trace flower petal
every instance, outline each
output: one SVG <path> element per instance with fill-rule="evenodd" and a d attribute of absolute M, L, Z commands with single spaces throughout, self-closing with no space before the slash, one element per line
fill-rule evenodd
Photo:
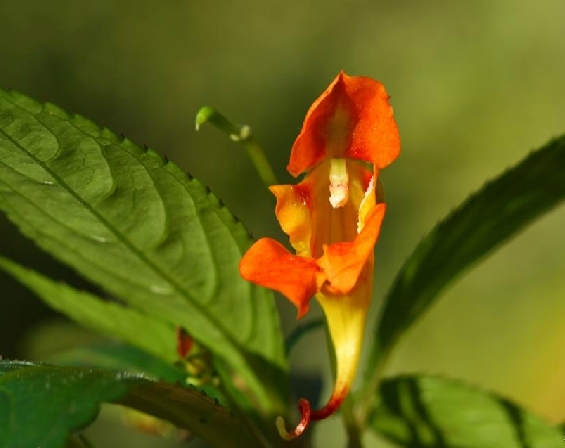
<path fill-rule="evenodd" d="M 351 77 L 341 72 L 319 98 L 313 103 L 306 116 L 301 132 L 293 146 L 287 170 L 295 177 L 319 164 L 325 158 L 350 158 L 370 162 L 379 169 L 388 165 L 399 155 L 400 143 L 398 131 L 384 86 L 379 82 L 367 77 Z"/>
<path fill-rule="evenodd" d="M 371 299 L 372 289 L 372 266 L 365 265 L 362 276 L 367 278 L 367 281 L 359 283 L 349 295 L 336 295 L 317 294 L 316 296 L 323 310 L 326 317 L 329 331 L 335 351 L 336 367 L 336 374 L 334 387 L 331 397 L 323 408 L 311 412 L 311 420 L 319 420 L 325 418 L 333 413 L 338 409 L 348 393 L 354 380 L 361 351 L 366 318 Z"/>
<path fill-rule="evenodd" d="M 310 216 L 310 205 L 311 197 L 310 186 L 308 182 L 304 181 L 296 185 L 274 185 L 269 188 L 276 197 L 277 201 L 275 212 L 282 229 L 289 237 L 290 243 L 296 251 L 297 255 L 304 256 L 310 256 L 311 221 Z"/>
<path fill-rule="evenodd" d="M 239 264 L 240 275 L 246 280 L 280 292 L 288 298 L 298 309 L 298 318 L 302 317 L 308 310 L 310 300 L 316 292 L 316 273 L 319 269 L 314 259 L 292 255 L 281 243 L 269 238 L 262 238 L 252 245 L 241 260 Z"/>
<path fill-rule="evenodd" d="M 322 271 L 317 274 L 318 285 L 324 290 L 333 294 L 348 294 L 359 282 L 363 268 L 373 257 L 374 246 L 379 235 L 386 208 L 385 203 L 374 205 L 371 211 L 367 214 L 364 227 L 353 242 L 343 242 L 331 244 L 325 247 L 324 254 L 317 261 Z M 368 275 L 373 276 L 371 263 L 371 271 Z"/>

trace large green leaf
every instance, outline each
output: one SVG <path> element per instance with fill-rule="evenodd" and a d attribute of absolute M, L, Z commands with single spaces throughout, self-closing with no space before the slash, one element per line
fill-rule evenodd
<path fill-rule="evenodd" d="M 237 372 L 265 413 L 281 412 L 285 365 L 283 344 L 272 293 L 243 281 L 238 274 L 237 263 L 251 241 L 245 229 L 216 197 L 170 162 L 165 162 L 153 151 L 144 149 L 79 116 L 71 116 L 53 105 L 42 105 L 18 93 L 0 91 L 0 207 L 19 228 L 42 248 L 76 269 L 84 276 L 134 308 L 159 321 L 186 328 L 196 339 L 213 351 L 219 364 Z"/>
<path fill-rule="evenodd" d="M 180 361 L 176 352 L 175 329 L 169 324 L 161 322 L 138 311 L 113 302 L 104 301 L 90 293 L 79 291 L 65 284 L 57 282 L 34 271 L 24 268 L 13 262 L 0 256 L 0 267 L 29 288 L 55 309 L 65 313 L 75 321 L 87 325 L 100 332 L 130 343 L 131 345 L 112 343 L 82 346 L 55 358 L 56 363 L 66 362 L 78 365 L 85 365 L 123 370 L 144 372 L 154 377 L 172 382 L 187 382 L 189 375 L 185 369 L 175 367 L 173 363 Z M 204 384 L 199 387 L 212 397 L 222 397 L 218 388 L 211 384 Z"/>
<path fill-rule="evenodd" d="M 172 324 L 161 321 L 138 310 L 126 307 L 114 302 L 105 301 L 86 291 L 79 291 L 63 283 L 58 282 L 31 270 L 23 267 L 5 258 L 0 256 L 0 268 L 11 275 L 35 293 L 56 310 L 66 314 L 77 322 L 88 326 L 100 332 L 128 342 L 172 364 L 177 358 L 176 351 L 175 330 Z"/>
<path fill-rule="evenodd" d="M 82 323 L 102 333 L 116 337 L 131 344 L 108 343 L 80 347 L 55 357 L 56 362 L 132 371 L 142 372 L 166 381 L 187 383 L 189 376 L 185 369 L 175 367 L 172 363 L 179 362 L 176 352 L 175 331 L 170 324 L 163 323 L 138 311 L 113 302 L 104 301 L 89 293 L 77 290 L 65 284 L 56 282 L 38 273 L 20 266 L 0 256 L 0 267 L 17 279 L 54 308 L 65 313 L 78 323 Z M 199 387 L 212 397 L 221 397 L 219 390 L 212 384 L 205 383 Z"/>
<path fill-rule="evenodd" d="M 69 365 L 85 367 L 95 367 L 116 370 L 124 370 L 132 372 L 141 372 L 155 378 L 169 382 L 174 382 L 186 383 L 188 375 L 184 370 L 166 362 L 134 346 L 120 342 L 104 340 L 78 346 L 74 348 L 60 351 L 48 357 L 47 361 L 60 365 Z"/>
<path fill-rule="evenodd" d="M 565 198 L 565 176 L 562 171 L 565 166 L 565 136 L 550 142 L 531 154 L 517 165 L 484 186 L 481 190 L 474 194 L 443 220 L 424 238 L 404 264 L 386 298 L 376 331 L 376 342 L 373 346 L 368 368 L 369 388 L 376 387 L 375 376 L 378 372 L 377 365 L 384 360 L 401 335 L 433 304 L 439 293 L 465 270 L 523 229 L 530 223 L 550 210 Z M 370 395 L 373 390 L 366 390 Z"/>
<path fill-rule="evenodd" d="M 535 448 L 563 448 L 563 428 L 552 426 L 539 417 L 522 409 L 510 402 L 480 389 L 468 386 L 460 382 L 432 376 L 399 376 L 385 381 L 381 384 L 378 399 L 379 403 L 370 414 L 369 423 L 370 427 L 388 439 L 404 447 L 415 448 Z"/>
<path fill-rule="evenodd" d="M 0 448 L 27 448 L 31 447 L 54 448 L 63 447 L 70 433 L 86 426 L 94 420 L 102 403 L 107 402 L 119 403 L 166 420 L 211 442 L 218 447 L 234 448 L 243 446 L 258 447 L 262 445 L 244 423 L 231 412 L 199 391 L 149 379 L 140 375 L 108 370 L 58 366 L 5 361 L 0 361 Z"/>

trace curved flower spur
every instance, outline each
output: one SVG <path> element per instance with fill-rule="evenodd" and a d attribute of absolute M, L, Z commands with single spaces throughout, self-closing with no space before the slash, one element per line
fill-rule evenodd
<path fill-rule="evenodd" d="M 333 392 L 327 404 L 319 410 L 311 410 L 308 400 L 300 399 L 298 406 L 303 418 L 293 431 L 287 432 L 281 417 L 276 421 L 281 437 L 290 440 L 300 435 L 311 420 L 325 419 L 336 411 L 348 393 L 354 378 L 360 354 L 366 317 L 372 294 L 374 270 L 374 249 L 386 208 L 377 187 L 379 171 L 396 159 L 400 150 L 399 134 L 384 85 L 368 77 L 351 77 L 341 72 L 308 111 L 301 132 L 293 145 L 287 170 L 295 177 L 306 172 L 304 179 L 296 185 L 274 185 L 269 188 L 277 198 L 276 216 L 297 255 L 291 254 L 281 243 L 269 238 L 262 238 L 251 247 L 241 260 L 239 270 L 244 279 L 281 292 L 297 307 L 299 319 L 308 311 L 310 298 L 315 295 L 324 312 L 335 351 L 336 377 Z"/>

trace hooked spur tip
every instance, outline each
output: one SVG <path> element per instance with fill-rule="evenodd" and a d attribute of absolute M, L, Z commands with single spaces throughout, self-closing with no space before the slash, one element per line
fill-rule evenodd
<path fill-rule="evenodd" d="M 298 403 L 298 408 L 301 414 L 301 419 L 293 430 L 287 431 L 285 423 L 284 418 L 280 416 L 277 418 L 275 423 L 278 431 L 281 438 L 287 441 L 290 441 L 302 435 L 308 426 L 311 419 L 311 407 L 309 401 L 305 399 L 300 399 Z"/>

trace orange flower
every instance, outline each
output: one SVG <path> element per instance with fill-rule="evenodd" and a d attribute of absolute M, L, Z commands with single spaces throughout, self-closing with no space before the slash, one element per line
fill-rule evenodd
<path fill-rule="evenodd" d="M 298 308 L 298 319 L 307 313 L 310 299 L 315 295 L 325 314 L 336 355 L 336 379 L 333 392 L 327 404 L 321 410 L 311 411 L 309 402 L 303 399 L 298 403 L 303 419 L 293 431 L 287 432 L 282 421 L 276 422 L 282 437 L 291 439 L 301 434 L 311 420 L 323 419 L 337 410 L 350 389 L 358 363 L 366 317 L 372 294 L 374 259 L 373 251 L 385 212 L 385 205 L 377 187 L 379 170 L 391 163 L 399 155 L 400 145 L 398 131 L 384 85 L 367 77 L 351 77 L 341 72 L 308 111 L 300 134 L 294 143 L 287 169 L 294 177 L 306 172 L 305 179 L 295 185 L 277 185 L 269 188 L 277 198 L 276 215 L 282 228 L 288 235 L 296 255 L 291 254 L 283 245 L 272 239 L 264 238 L 256 242 L 243 257 L 239 265 L 241 276 L 247 280 L 281 292 Z"/>

